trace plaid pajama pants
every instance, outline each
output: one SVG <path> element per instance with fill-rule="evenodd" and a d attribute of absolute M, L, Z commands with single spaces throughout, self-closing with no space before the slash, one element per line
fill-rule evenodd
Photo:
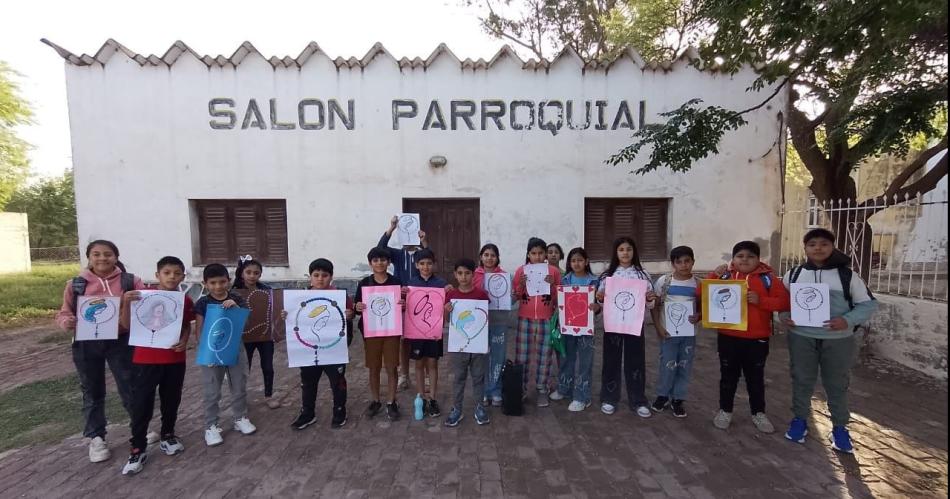
<path fill-rule="evenodd" d="M 538 390 L 548 391 L 548 384 L 553 362 L 553 352 L 548 341 L 548 320 L 535 320 L 518 317 L 515 347 L 515 356 L 516 362 L 525 366 L 523 384 L 526 390 L 531 358 L 537 359 L 536 385 Z"/>

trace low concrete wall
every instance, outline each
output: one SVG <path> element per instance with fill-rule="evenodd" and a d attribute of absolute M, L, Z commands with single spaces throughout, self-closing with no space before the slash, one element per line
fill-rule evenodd
<path fill-rule="evenodd" d="M 0 212 L 0 273 L 27 272 L 31 270 L 30 248 L 28 228 L 27 214 L 23 213 Z"/>
<path fill-rule="evenodd" d="M 866 337 L 868 352 L 878 357 L 888 359 L 942 380 L 948 380 L 948 303 L 879 294 L 875 296 L 881 305 L 870 321 L 870 331 Z"/>

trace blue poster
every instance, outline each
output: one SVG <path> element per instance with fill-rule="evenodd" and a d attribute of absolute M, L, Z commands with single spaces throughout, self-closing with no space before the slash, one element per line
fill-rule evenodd
<path fill-rule="evenodd" d="M 232 366 L 238 364 L 238 358 L 242 345 L 242 331 L 250 312 L 247 308 L 235 307 L 225 309 L 217 304 L 209 304 L 206 312 L 200 337 L 196 360 L 197 365 L 210 366 Z"/>

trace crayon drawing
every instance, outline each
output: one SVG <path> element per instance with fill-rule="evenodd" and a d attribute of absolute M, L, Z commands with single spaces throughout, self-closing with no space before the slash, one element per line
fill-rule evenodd
<path fill-rule="evenodd" d="M 121 297 L 79 296 L 77 302 L 76 341 L 101 340 L 109 339 L 113 340 L 118 338 L 118 313 Z"/>
<path fill-rule="evenodd" d="M 453 308 L 450 318 L 447 352 L 475 353 L 488 353 L 488 329 L 489 321 L 487 300 L 473 300 L 464 299 L 460 300 L 451 300 Z"/>
<path fill-rule="evenodd" d="M 559 323 L 562 334 L 575 336 L 584 335 L 592 335 L 594 327 L 594 312 L 589 308 L 594 301 L 594 295 L 595 291 L 593 286 L 563 286 L 558 286 L 558 297 Z"/>
<path fill-rule="evenodd" d="M 132 302 L 130 306 L 131 317 L 129 345 L 169 349 L 179 341 L 183 324 L 184 302 L 184 294 L 176 291 L 148 290 L 142 290 L 140 299 Z"/>
<path fill-rule="evenodd" d="M 289 367 L 344 364 L 348 363 L 347 325 L 345 313 L 346 305 L 346 293 L 342 290 L 284 290 L 283 297 L 287 315 L 286 324 L 286 339 Z"/>

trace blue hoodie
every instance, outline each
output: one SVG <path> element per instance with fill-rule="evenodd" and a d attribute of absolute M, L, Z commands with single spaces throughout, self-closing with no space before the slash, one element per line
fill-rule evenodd
<path fill-rule="evenodd" d="M 390 256 L 390 260 L 394 268 L 393 274 L 402 286 L 407 286 L 412 278 L 418 277 L 419 273 L 415 265 L 414 255 L 415 251 L 411 252 L 404 249 L 395 249 L 388 246 L 389 241 L 391 236 L 384 232 L 378 243 L 378 247 L 387 250 Z"/>

